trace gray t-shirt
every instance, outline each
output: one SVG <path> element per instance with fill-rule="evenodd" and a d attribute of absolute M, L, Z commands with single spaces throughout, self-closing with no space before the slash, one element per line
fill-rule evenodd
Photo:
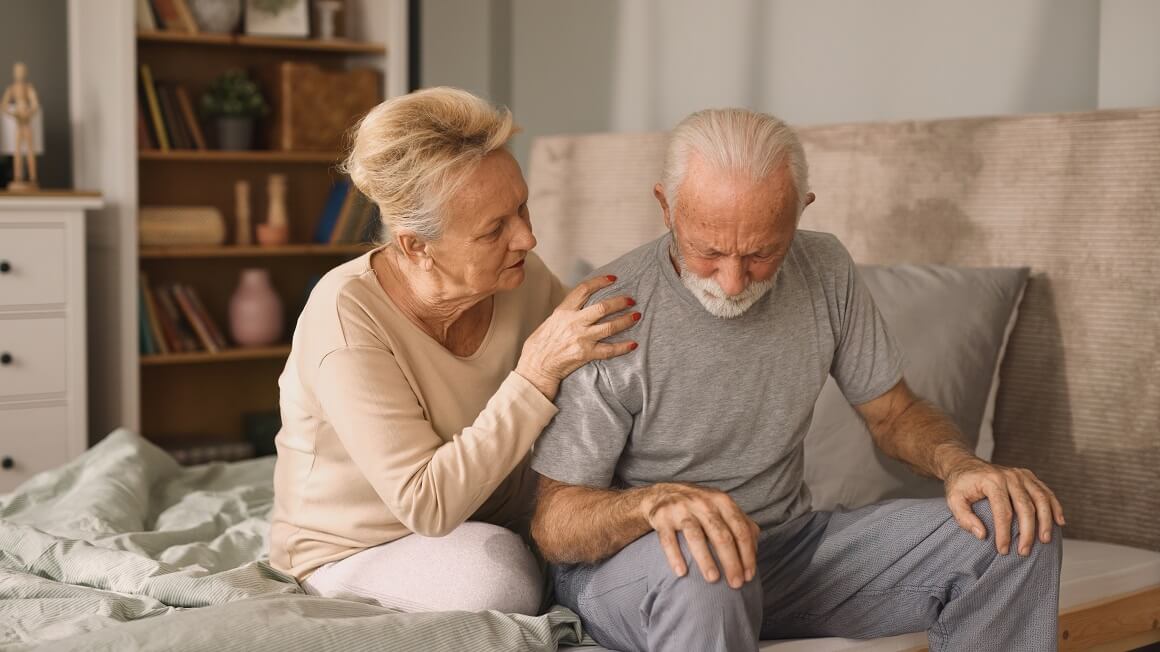
<path fill-rule="evenodd" d="M 833 235 L 799 230 L 770 291 L 739 318 L 722 319 L 706 311 L 681 281 L 669 259 L 670 234 L 630 252 L 598 272 L 618 275 L 618 282 L 593 296 L 593 301 L 624 293 L 636 299 L 643 318 L 634 328 L 612 339 L 634 339 L 641 347 L 626 356 L 588 364 L 571 374 L 562 384 L 556 401 L 560 411 L 535 444 L 532 466 L 538 473 L 565 483 L 603 488 L 628 488 L 664 482 L 686 482 L 726 491 L 763 529 L 810 511 L 810 496 L 803 480 L 803 443 L 817 397 L 828 375 L 833 375 L 848 400 L 855 405 L 880 397 L 901 379 L 903 361 L 847 251 Z"/>

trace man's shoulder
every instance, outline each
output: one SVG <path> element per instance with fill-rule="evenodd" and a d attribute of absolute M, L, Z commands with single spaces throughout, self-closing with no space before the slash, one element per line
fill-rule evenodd
<path fill-rule="evenodd" d="M 849 254 L 846 248 L 836 236 L 830 233 L 800 229 L 796 232 L 793 247 L 811 258 L 821 262 L 830 261 L 840 261 L 849 258 Z"/>
<path fill-rule="evenodd" d="M 590 304 L 615 295 L 629 294 L 639 303 L 647 300 L 648 296 L 634 296 L 642 286 L 651 286 L 658 275 L 656 256 L 657 250 L 669 236 L 665 234 L 638 247 L 592 272 L 588 277 L 614 275 L 618 279 L 613 284 L 593 294 L 587 303 Z"/>

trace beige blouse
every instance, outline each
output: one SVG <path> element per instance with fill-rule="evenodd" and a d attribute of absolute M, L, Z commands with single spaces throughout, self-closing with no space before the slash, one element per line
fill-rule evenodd
<path fill-rule="evenodd" d="M 371 268 L 371 252 L 331 270 L 315 287 L 298 321 L 288 362 L 279 380 L 282 428 L 276 439 L 275 499 L 270 540 L 271 565 L 302 580 L 320 566 L 411 533 L 440 537 L 470 518 L 516 528 L 528 518 L 533 486 L 525 459 L 535 439 L 556 413 L 555 405 L 514 371 L 524 341 L 564 298 L 564 288 L 536 255 L 527 256 L 525 279 L 519 288 L 495 295 L 491 326 L 478 350 L 469 357 L 456 357 L 402 314 L 382 288 Z"/>

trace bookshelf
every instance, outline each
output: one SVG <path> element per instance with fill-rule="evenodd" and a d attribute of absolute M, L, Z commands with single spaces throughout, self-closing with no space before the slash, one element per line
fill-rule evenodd
<path fill-rule="evenodd" d="M 244 416 L 277 411 L 277 381 L 289 353 L 292 329 L 312 283 L 332 267 L 371 249 L 371 244 L 319 244 L 312 241 L 316 224 L 336 180 L 341 151 L 285 151 L 264 149 L 266 129 L 258 129 L 256 149 L 247 151 L 135 148 L 136 207 L 197 205 L 217 208 L 226 220 L 226 244 L 205 246 L 134 247 L 133 263 L 153 289 L 179 284 L 194 289 L 208 317 L 229 339 L 229 303 L 243 269 L 265 268 L 285 310 L 284 337 L 267 347 L 243 348 L 233 345 L 214 351 L 137 352 L 139 432 L 161 446 L 185 447 L 192 441 L 244 441 Z M 136 68 L 147 64 L 155 80 L 186 87 L 193 102 L 216 76 L 232 67 L 246 70 L 273 105 L 277 66 L 282 62 L 309 63 L 330 69 L 375 66 L 387 58 L 387 46 L 373 40 L 351 39 L 320 40 L 171 32 L 140 32 L 132 34 Z M 289 243 L 280 246 L 234 245 L 234 182 L 246 179 L 250 186 L 252 224 L 263 222 L 267 214 L 267 179 L 272 173 L 286 176 Z M 214 144 L 203 121 L 210 148 Z"/>

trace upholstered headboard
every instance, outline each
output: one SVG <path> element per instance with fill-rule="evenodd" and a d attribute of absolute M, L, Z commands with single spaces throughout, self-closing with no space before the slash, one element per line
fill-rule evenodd
<path fill-rule="evenodd" d="M 1057 491 L 1068 513 L 1068 535 L 1160 550 L 1160 109 L 808 127 L 799 130 L 810 165 L 811 187 L 819 197 L 803 216 L 802 228 L 836 233 L 860 263 L 930 263 L 975 266 L 1030 266 L 1033 272 L 1003 365 L 995 421 L 997 462 L 1032 468 Z M 665 134 L 600 134 L 541 138 L 533 146 L 530 169 L 531 209 L 540 245 L 537 251 L 561 277 L 571 277 L 580 259 L 599 266 L 665 230 L 651 189 L 659 177 Z"/>

